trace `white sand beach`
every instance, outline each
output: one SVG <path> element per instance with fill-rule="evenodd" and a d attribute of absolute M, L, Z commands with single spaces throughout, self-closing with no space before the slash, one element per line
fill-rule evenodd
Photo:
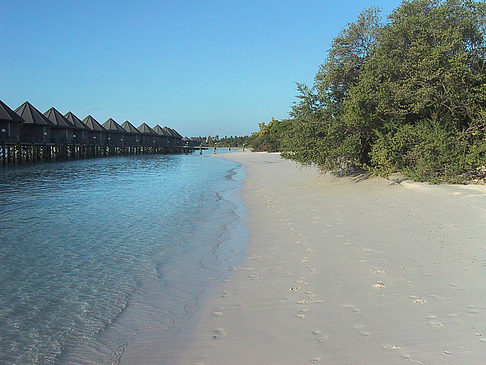
<path fill-rule="evenodd" d="M 339 178 L 321 175 L 316 168 L 302 168 L 276 154 L 258 153 L 233 153 L 224 157 L 244 164 L 247 175 L 242 192 L 249 214 L 250 241 L 245 261 L 216 290 L 214 295 L 208 299 L 187 347 L 178 357 L 179 364 L 411 364 L 486 364 L 486 187 L 476 186 L 429 185 L 404 181 L 399 184 L 383 179 Z"/>

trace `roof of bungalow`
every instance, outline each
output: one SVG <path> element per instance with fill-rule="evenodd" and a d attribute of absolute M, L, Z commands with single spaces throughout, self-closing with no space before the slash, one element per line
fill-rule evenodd
<path fill-rule="evenodd" d="M 31 124 L 44 126 L 48 126 L 52 127 L 53 123 L 38 110 L 27 101 L 26 101 L 14 111 L 24 120 L 24 124 Z"/>
<path fill-rule="evenodd" d="M 73 124 L 76 129 L 81 130 L 85 130 L 89 129 L 78 117 L 71 112 L 69 112 L 65 114 L 64 117 Z"/>
<path fill-rule="evenodd" d="M 90 129 L 88 130 L 97 131 L 105 131 L 105 128 L 100 124 L 90 115 L 88 115 L 83 121 L 83 123 Z"/>
<path fill-rule="evenodd" d="M 153 129 L 158 135 L 162 136 L 166 136 L 166 134 L 164 130 L 158 125 L 156 125 Z"/>
<path fill-rule="evenodd" d="M 0 120 L 5 121 L 7 121 L 19 123 L 23 123 L 24 122 L 22 118 L 17 114 L 9 107 L 4 103 L 0 100 Z"/>
<path fill-rule="evenodd" d="M 182 134 L 181 136 L 175 129 L 171 128 L 170 129 L 173 133 L 175 137 L 180 138 L 182 138 Z"/>
<path fill-rule="evenodd" d="M 104 128 L 108 131 L 116 133 L 125 133 L 126 131 L 115 121 L 111 118 L 109 118 L 103 125 Z"/>
<path fill-rule="evenodd" d="M 169 128 L 166 126 L 165 126 L 162 128 L 166 135 L 172 137 L 173 137 L 173 135 Z"/>
<path fill-rule="evenodd" d="M 132 124 L 128 121 L 125 121 L 121 126 L 125 131 L 131 134 L 141 134 L 141 132 Z"/>
<path fill-rule="evenodd" d="M 58 111 L 53 107 L 52 107 L 43 114 L 55 125 L 53 127 L 69 129 L 75 129 L 75 126 L 68 120 Z"/>
<path fill-rule="evenodd" d="M 157 135 L 157 133 L 145 123 L 143 123 L 137 128 L 142 134 L 147 135 Z"/>

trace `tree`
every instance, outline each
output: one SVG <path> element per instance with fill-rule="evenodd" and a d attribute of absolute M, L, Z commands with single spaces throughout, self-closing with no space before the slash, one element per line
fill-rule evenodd
<path fill-rule="evenodd" d="M 315 163 L 326 169 L 345 169 L 358 164 L 362 161 L 359 137 L 355 130 L 347 128 L 342 120 L 344 108 L 344 102 L 351 88 L 358 82 L 361 69 L 369 57 L 375 41 L 381 27 L 379 12 L 378 8 L 370 8 L 361 13 L 356 22 L 349 24 L 334 40 L 325 62 L 321 65 L 317 74 L 312 88 L 302 84 L 297 85 L 299 93 L 299 102 L 294 105 L 291 113 L 294 123 L 293 130 L 295 134 L 287 156 L 304 163 Z"/>
<path fill-rule="evenodd" d="M 352 87 L 344 103 L 344 121 L 349 127 L 359 131 L 363 145 L 364 162 L 388 171 L 392 166 L 381 159 L 377 147 L 372 147 L 376 139 L 381 141 L 380 148 L 385 146 L 385 139 L 392 139 L 399 135 L 403 137 L 405 131 L 416 136 L 404 144 L 419 143 L 417 135 L 427 136 L 422 142 L 429 140 L 430 134 L 441 128 L 450 136 L 456 136 L 455 142 L 446 149 L 437 149 L 434 153 L 449 153 L 457 156 L 442 159 L 448 174 L 456 174 L 471 167 L 465 160 L 458 162 L 458 155 L 466 150 L 473 132 L 484 131 L 485 125 L 484 117 L 486 76 L 485 72 L 484 5 L 466 0 L 417 0 L 406 1 L 390 15 L 390 22 L 381 31 L 372 55 L 362 68 L 358 83 Z M 409 169 L 418 162 L 417 158 L 398 161 L 395 157 L 395 167 Z M 417 126 L 417 132 L 403 126 Z M 425 154 L 420 161 L 426 160 Z"/>

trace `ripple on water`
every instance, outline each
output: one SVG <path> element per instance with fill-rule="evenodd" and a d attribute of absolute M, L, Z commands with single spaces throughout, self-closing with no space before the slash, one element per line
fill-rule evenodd
<path fill-rule="evenodd" d="M 237 207 L 228 197 L 230 191 L 239 187 L 240 182 L 227 178 L 236 164 L 225 160 L 189 155 L 168 155 L 164 156 L 137 156 L 42 164 L 0 170 L 0 339 L 0 363 L 52 363 L 58 361 L 104 361 L 125 350 L 126 343 L 145 326 L 152 324 L 154 319 L 167 318 L 166 323 L 176 323 L 188 308 L 187 301 L 195 301 L 201 290 L 201 285 L 208 285 L 204 275 L 207 270 L 221 274 L 231 255 L 227 247 L 219 248 L 229 227 L 238 220 Z M 192 283 L 195 275 L 201 275 L 197 289 Z"/>

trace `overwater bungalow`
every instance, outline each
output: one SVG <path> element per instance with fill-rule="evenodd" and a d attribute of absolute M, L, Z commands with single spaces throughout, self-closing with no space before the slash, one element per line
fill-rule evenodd
<path fill-rule="evenodd" d="M 99 123 L 90 115 L 88 115 L 82 122 L 89 128 L 88 135 L 89 144 L 91 145 L 95 145 L 100 146 L 104 144 L 105 132 L 105 130 L 103 126 Z"/>
<path fill-rule="evenodd" d="M 137 129 L 139 130 L 142 136 L 142 141 L 141 145 L 147 147 L 151 147 L 156 146 L 156 142 L 157 134 L 154 130 L 145 123 L 142 123 Z"/>
<path fill-rule="evenodd" d="M 162 128 L 166 135 L 168 139 L 168 143 L 170 147 L 175 146 L 175 142 L 174 137 L 172 133 L 168 127 L 166 126 L 165 126 Z"/>
<path fill-rule="evenodd" d="M 115 121 L 111 118 L 110 118 L 102 125 L 105 130 L 105 141 L 106 145 L 111 146 L 122 146 L 124 143 L 125 130 Z"/>
<path fill-rule="evenodd" d="M 153 129 L 157 134 L 157 138 L 156 140 L 157 146 L 164 147 L 168 147 L 169 145 L 169 141 L 165 131 L 158 125 L 156 125 Z"/>
<path fill-rule="evenodd" d="M 169 129 L 174 133 L 175 142 L 176 146 L 181 146 L 182 144 L 182 138 L 183 138 L 175 129 L 171 128 Z"/>
<path fill-rule="evenodd" d="M 24 121 L 20 116 L 16 114 L 13 110 L 0 100 L 0 142 L 3 143 L 7 142 L 10 143 L 16 143 L 20 142 L 21 138 L 22 128 Z"/>
<path fill-rule="evenodd" d="M 73 136 L 73 143 L 78 144 L 88 144 L 89 140 L 88 135 L 89 128 L 75 115 L 71 112 L 69 112 L 64 115 L 64 117 L 74 125 L 75 129 Z"/>
<path fill-rule="evenodd" d="M 14 111 L 23 119 L 23 120 L 21 141 L 29 143 L 49 143 L 51 136 L 51 128 L 55 125 L 38 110 L 28 102 L 25 102 Z"/>
<path fill-rule="evenodd" d="M 126 145 L 133 146 L 138 146 L 141 144 L 142 140 L 142 135 L 140 131 L 132 124 L 128 121 L 125 121 L 121 126 L 124 130 L 125 131 L 125 135 L 124 139 L 126 143 Z"/>
<path fill-rule="evenodd" d="M 75 129 L 75 126 L 68 120 L 58 111 L 53 107 L 52 107 L 43 114 L 54 124 L 51 128 L 51 135 L 50 142 L 57 144 L 73 144 L 73 137 Z"/>

